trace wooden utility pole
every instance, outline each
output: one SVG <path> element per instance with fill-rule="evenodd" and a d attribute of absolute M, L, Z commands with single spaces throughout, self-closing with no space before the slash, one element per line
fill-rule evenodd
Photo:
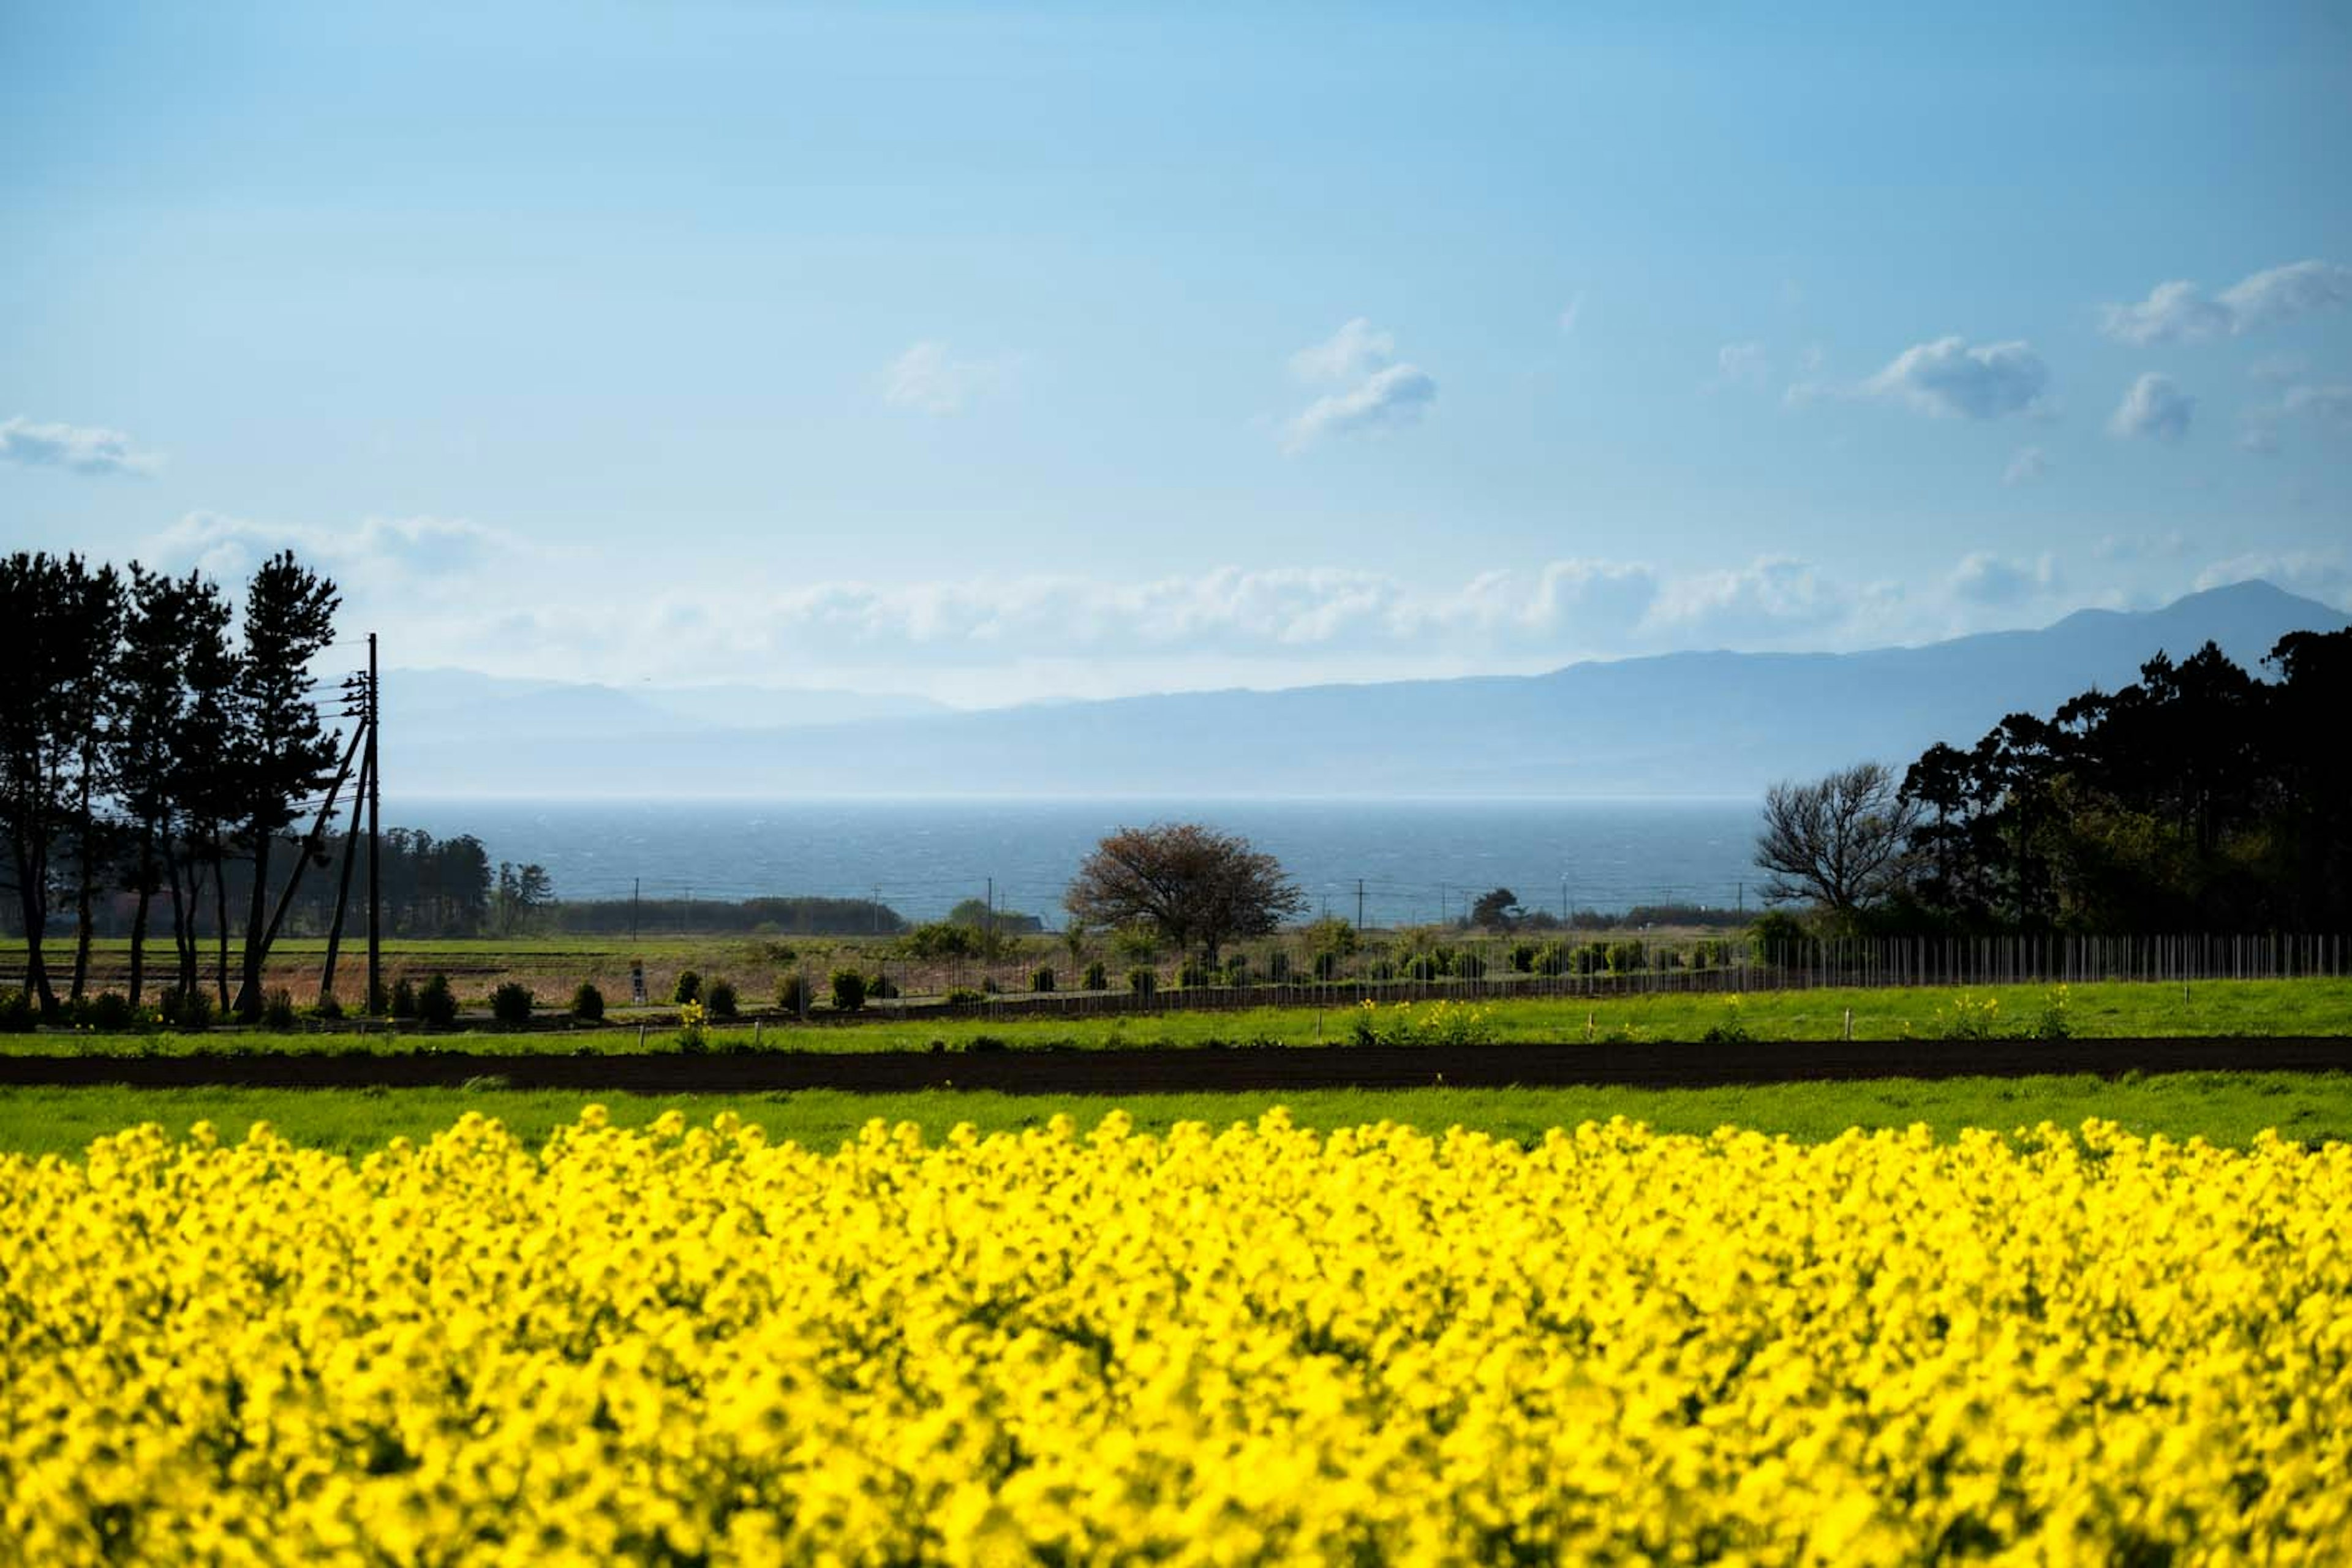
<path fill-rule="evenodd" d="M 380 849 L 380 768 L 378 734 L 381 710 L 377 634 L 368 633 L 365 761 L 368 826 L 367 931 L 367 1013 L 373 1016 L 382 1005 Z"/>

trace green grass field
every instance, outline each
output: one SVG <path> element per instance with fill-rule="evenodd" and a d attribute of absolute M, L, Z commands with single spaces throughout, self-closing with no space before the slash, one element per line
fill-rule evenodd
<path fill-rule="evenodd" d="M 1946 1138 L 1969 1126 L 2010 1131 L 2048 1121 L 2073 1128 L 2092 1118 L 2113 1121 L 2133 1131 L 2242 1146 L 2265 1128 L 2304 1142 L 2352 1140 L 2352 1074 L 2190 1073 L 2105 1079 L 2086 1076 L 1825 1083 L 1681 1090 L 1604 1089 L 1354 1090 L 1116 1097 L 1034 1097 L 945 1090 L 870 1097 L 833 1090 L 758 1095 L 601 1096 L 619 1123 L 639 1126 L 674 1107 L 698 1124 L 730 1110 L 780 1138 L 830 1150 L 871 1119 L 914 1121 L 934 1138 L 961 1121 L 989 1131 L 1035 1125 L 1065 1111 L 1087 1127 L 1116 1107 L 1154 1131 L 1185 1120 L 1220 1125 L 1253 1119 L 1279 1102 L 1302 1124 L 1325 1129 L 1391 1121 L 1434 1131 L 1459 1125 L 1518 1139 L 1539 1137 L 1547 1129 L 1621 1115 L 1668 1131 L 1705 1133 L 1727 1123 L 1815 1142 L 1845 1131 L 1927 1124 Z M 94 1138 L 150 1121 L 180 1136 L 202 1119 L 234 1138 L 262 1120 L 296 1142 L 356 1155 L 398 1135 L 422 1139 L 472 1110 L 498 1118 L 531 1142 L 576 1116 L 591 1097 L 573 1093 L 456 1089 L 444 1090 L 145 1090 L 101 1088 L 0 1089 L 0 1152 L 76 1156 Z"/>
<path fill-rule="evenodd" d="M 1886 1039 L 1941 1034 L 1961 993 L 1948 987 L 1752 992 L 1740 996 L 1663 994 L 1610 1000 L 1509 999 L 1460 1004 L 1486 1010 L 1486 1027 L 1499 1041 L 1574 1041 L 1595 1037 L 1692 1041 L 1734 1021 L 1760 1041 L 1801 1041 L 1841 1038 L 1850 1009 L 1854 1038 Z M 1334 1006 L 1047 1019 L 1005 1016 L 902 1021 L 882 1013 L 865 1024 L 762 1025 L 758 1042 L 765 1048 L 817 1051 L 962 1049 L 983 1036 L 1010 1048 L 1123 1048 L 1273 1042 L 1297 1047 L 1347 1042 L 1359 1007 Z M 2129 983 L 2086 984 L 2067 987 L 2066 1016 L 2072 1033 L 2085 1037 L 2212 1036 L 2352 1036 L 2352 979 L 2203 981 L 2189 985 Z M 0 1051 L 170 1054 L 202 1049 L 412 1049 L 424 1041 L 443 1051 L 633 1051 L 640 1048 L 637 1027 L 373 1036 L 217 1030 L 204 1037 L 168 1033 L 113 1036 L 53 1031 L 0 1037 Z M 1997 1027 L 2021 1031 L 2051 1003 L 2051 986 L 1971 987 L 1969 998 L 1998 1001 Z M 711 1048 L 749 1047 L 754 1032 L 747 1026 L 711 1030 Z M 646 1026 L 645 1049 L 676 1049 L 676 1028 L 668 1021 Z"/>

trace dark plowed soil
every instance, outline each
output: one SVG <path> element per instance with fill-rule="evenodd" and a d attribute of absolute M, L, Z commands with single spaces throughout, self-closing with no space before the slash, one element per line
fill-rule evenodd
<path fill-rule="evenodd" d="M 57 1055 L 0 1057 L 0 1085 L 121 1084 L 142 1087 L 325 1088 L 457 1086 L 493 1078 L 512 1088 L 645 1092 L 763 1091 L 821 1089 L 878 1092 L 948 1087 L 1058 1095 L 1319 1089 L 1608 1085 L 1668 1088 L 1873 1079 L 2185 1071 L 2352 1070 L 2352 1037 L 2204 1038 L 1700 1044 L 1516 1044 L 1454 1047 L 1361 1047 L 959 1052 L 530 1055 L 420 1051 L 403 1055 L 243 1052 L 153 1058 Z"/>

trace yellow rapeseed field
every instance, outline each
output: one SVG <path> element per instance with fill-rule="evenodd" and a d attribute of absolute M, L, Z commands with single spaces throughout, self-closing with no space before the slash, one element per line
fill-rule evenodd
<path fill-rule="evenodd" d="M 1937 1142 L 1922 1129 L 1804 1145 L 1732 1130 L 1694 1140 L 1618 1122 L 1553 1133 L 1532 1148 L 1459 1130 L 1438 1138 L 1388 1125 L 1318 1136 L 1273 1112 L 1255 1125 L 1137 1135 L 1123 1119 L 937 1143 L 877 1122 L 835 1154 L 769 1144 L 748 1125 L 619 1131 L 594 1107 L 538 1150 L 481 1118 L 357 1161 L 290 1146 L 260 1126 L 240 1143 L 143 1127 L 93 1144 L 83 1160 L 0 1158 L 0 1560 L 10 1562 L 1472 1562 L 2346 1561 L 2352 1544 L 2352 1148 L 2263 1141 L 2240 1152 L 2089 1127 Z"/>

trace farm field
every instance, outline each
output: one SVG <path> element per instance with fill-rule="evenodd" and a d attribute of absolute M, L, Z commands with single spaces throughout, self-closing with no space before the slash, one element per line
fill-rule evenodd
<path fill-rule="evenodd" d="M 0 1535 L 24 1561 L 311 1560 L 371 1552 L 399 1560 L 1386 1562 L 1726 1559 L 1758 1562 L 2320 1560 L 2352 1533 L 2351 1144 L 2142 1139 L 2105 1121 L 2001 1134 L 1877 1131 L 1796 1142 L 1729 1129 L 1696 1138 L 1613 1121 L 1520 1140 L 1387 1125 L 1322 1132 L 1277 1110 L 1241 1125 L 1144 1131 L 1123 1113 L 993 1135 L 873 1123 L 834 1151 L 776 1142 L 723 1113 L 698 1129 L 676 1107 L 633 1130 L 590 1106 L 539 1141 L 478 1117 L 352 1161 L 271 1134 L 123 1132 L 69 1163 L 0 1154 Z"/>
<path fill-rule="evenodd" d="M 1496 1041 L 1697 1040 L 1712 1029 L 1738 1028 L 1761 1041 L 1822 1041 L 1843 1037 L 1850 1011 L 1854 1039 L 1931 1038 L 1971 1026 L 2006 1035 L 2030 1032 L 2056 1002 L 2057 988 L 2042 984 L 1956 988 L 1939 987 L 1831 988 L 1721 994 L 1647 994 L 1618 998 L 1465 998 L 1454 1005 L 1475 1012 L 1480 1035 Z M 1360 1015 L 1380 1031 L 1431 1016 L 1432 1003 L 1419 1003 L 1400 1013 L 1395 1005 L 1275 1007 L 1069 1018 L 1024 1018 L 1013 1013 L 898 1020 L 884 1009 L 859 1022 L 761 1023 L 756 1042 L 763 1048 L 809 1051 L 958 1050 L 982 1042 L 1013 1049 L 1091 1049 L 1265 1044 L 1307 1046 L 1347 1043 Z M 2064 987 L 2063 1013 L 2067 1030 L 2081 1037 L 2132 1037 L 2352 1036 L 2352 978 L 2093 984 Z M 173 1054 L 199 1050 L 408 1049 L 577 1052 L 676 1049 L 675 1011 L 656 1017 L 594 1027 L 544 1026 L 515 1032 L 494 1031 L 481 1018 L 457 1031 L 438 1033 L 217 1029 L 200 1035 L 162 1031 L 113 1035 L 57 1030 L 0 1037 L 0 1053 L 76 1051 Z M 711 1050 L 751 1049 L 754 1026 L 711 1025 L 704 1043 Z"/>
<path fill-rule="evenodd" d="M 1549 1129 L 1622 1116 L 1665 1132 L 1705 1134 L 1727 1124 L 1806 1142 L 1829 1141 L 1849 1129 L 1901 1129 L 1922 1123 L 1947 1141 L 1967 1127 L 2004 1130 L 2105 1119 L 2135 1134 L 2246 1147 L 2265 1129 L 2299 1142 L 2352 1141 L 2352 1073 L 2178 1073 L 2108 1079 L 2088 1075 L 1785 1084 L 1689 1090 L 1606 1088 L 1297 1091 L 1278 1097 L 1298 1125 L 1329 1130 L 1391 1121 L 1434 1131 L 1457 1125 L 1519 1142 L 1539 1140 Z M 289 1142 L 347 1155 L 362 1156 L 398 1136 L 422 1141 L 469 1111 L 498 1119 L 521 1142 L 535 1146 L 580 1112 L 582 1094 L 487 1088 L 381 1089 L 143 1089 L 115 1088 L 0 1088 L 0 1152 L 79 1156 L 93 1140 L 151 1121 L 176 1138 L 201 1121 L 235 1133 L 265 1121 Z M 773 1094 L 621 1096 L 608 1102 L 613 1125 L 641 1128 L 675 1110 L 698 1125 L 725 1113 L 762 1128 L 770 1139 L 830 1151 L 875 1121 L 912 1125 L 935 1141 L 961 1122 L 989 1132 L 1036 1128 L 1065 1113 L 1091 1124 L 1115 1106 L 1140 1130 L 1160 1132 L 1185 1120 L 1222 1126 L 1255 1119 L 1276 1101 L 1264 1093 L 1053 1097 L 944 1089 L 894 1095 L 809 1090 Z"/>

